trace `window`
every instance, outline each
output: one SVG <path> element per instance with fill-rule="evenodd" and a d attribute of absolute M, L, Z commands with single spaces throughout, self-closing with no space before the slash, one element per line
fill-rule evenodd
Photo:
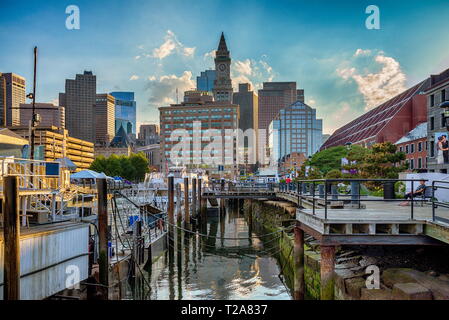
<path fill-rule="evenodd" d="M 433 157 L 431 158 L 435 157 L 435 144 L 432 140 L 430 143 L 430 157 Z"/>
<path fill-rule="evenodd" d="M 418 168 L 421 169 L 422 167 L 422 158 L 418 158 Z"/>
<path fill-rule="evenodd" d="M 403 146 L 400 146 L 399 149 L 400 152 L 403 152 Z"/>
<path fill-rule="evenodd" d="M 444 88 L 441 92 L 441 102 L 447 101 L 446 100 L 446 91 Z"/>
<path fill-rule="evenodd" d="M 430 130 L 434 130 L 434 117 L 430 117 Z"/>
<path fill-rule="evenodd" d="M 414 148 L 415 150 L 414 146 L 415 148 L 415 144 L 411 144 L 410 147 L 410 153 L 414 153 L 415 152 Z"/>
<path fill-rule="evenodd" d="M 409 145 L 406 145 L 405 148 L 405 153 L 408 154 L 409 152 Z"/>
<path fill-rule="evenodd" d="M 414 168 L 414 159 L 410 159 L 409 164 L 409 169 L 413 170 Z"/>
<path fill-rule="evenodd" d="M 433 107 L 435 102 L 435 99 L 433 98 L 435 98 L 433 94 L 430 96 L 430 107 Z"/>
<path fill-rule="evenodd" d="M 419 142 L 418 145 L 418 152 L 422 152 L 422 142 Z"/>
<path fill-rule="evenodd" d="M 441 126 L 442 128 L 446 127 L 446 120 L 445 115 L 443 112 L 441 115 Z"/>

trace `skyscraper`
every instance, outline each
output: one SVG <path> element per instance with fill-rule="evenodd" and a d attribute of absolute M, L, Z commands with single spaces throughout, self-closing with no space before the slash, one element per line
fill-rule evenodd
<path fill-rule="evenodd" d="M 208 91 L 212 92 L 212 91 L 214 87 L 214 82 L 216 78 L 216 71 L 214 70 L 207 70 L 203 72 L 201 72 L 200 76 L 197 77 L 197 90 L 200 91 Z"/>
<path fill-rule="evenodd" d="M 270 134 L 269 140 L 270 142 L 270 149 L 272 153 L 273 160 L 278 161 L 284 157 L 296 153 L 302 153 L 307 157 L 312 155 L 319 150 L 322 143 L 322 120 L 316 118 L 316 110 L 298 100 L 286 108 L 281 109 L 275 119 L 271 122 L 269 130 Z"/>
<path fill-rule="evenodd" d="M 25 89 L 25 78 L 13 73 L 0 73 L 0 97 L 1 95 L 0 104 L 0 124 L 3 125 L 5 124 L 5 116 L 6 118 L 6 125 L 11 126 L 20 125 L 20 109 L 19 111 L 20 104 L 25 103 L 26 96 Z"/>
<path fill-rule="evenodd" d="M 258 124 L 259 129 L 267 129 L 271 122 L 277 115 L 281 109 L 285 108 L 297 101 L 304 102 L 304 90 L 297 90 L 296 86 L 296 82 L 263 82 L 263 88 L 258 91 L 258 105 L 259 109 Z"/>
<path fill-rule="evenodd" d="M 40 127 L 49 127 L 54 126 L 58 128 L 65 129 L 65 111 L 64 107 L 57 106 L 51 103 L 35 103 L 35 109 L 36 113 L 40 115 L 40 123 L 37 125 Z M 30 122 L 32 118 L 32 104 L 20 104 L 20 126 L 29 126 Z"/>
<path fill-rule="evenodd" d="M 138 136 L 140 144 L 145 146 L 146 145 L 155 144 L 160 142 L 159 135 L 159 125 L 153 124 L 142 124 L 141 126 L 140 124 L 139 134 Z"/>
<path fill-rule="evenodd" d="M 135 136 L 136 132 L 136 102 L 134 99 L 134 92 L 112 92 L 110 93 L 115 99 L 115 133 L 117 134 L 120 128 L 123 127 L 128 135 L 132 135 Z"/>
<path fill-rule="evenodd" d="M 230 70 L 231 62 L 230 53 L 227 48 L 226 41 L 222 32 L 217 52 L 216 50 L 215 64 L 216 78 L 214 82 L 214 86 L 213 91 L 215 101 L 222 101 L 230 103 L 232 102 L 232 95 L 233 91 L 231 78 L 230 75 Z"/>
<path fill-rule="evenodd" d="M 239 84 L 239 91 L 234 93 L 233 94 L 233 104 L 236 104 L 240 106 L 240 111 L 239 128 L 244 131 L 251 128 L 257 131 L 258 125 L 258 97 L 252 89 L 250 83 Z"/>
<path fill-rule="evenodd" d="M 115 99 L 112 95 L 108 94 L 97 94 L 96 96 L 95 113 L 96 131 L 96 135 L 95 144 L 102 146 L 108 146 L 111 141 L 114 137 L 115 133 Z"/>
<path fill-rule="evenodd" d="M 65 93 L 59 93 L 59 105 L 65 107 L 66 117 L 66 128 L 68 129 L 70 136 L 95 143 L 96 129 L 94 107 L 96 100 L 96 76 L 90 71 L 84 71 L 84 73 L 76 75 L 75 79 L 66 79 Z"/>

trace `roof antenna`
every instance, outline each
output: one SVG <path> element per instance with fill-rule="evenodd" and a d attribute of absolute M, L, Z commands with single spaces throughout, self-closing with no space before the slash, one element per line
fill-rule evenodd
<path fill-rule="evenodd" d="M 178 96 L 178 88 L 176 88 L 176 104 L 179 104 L 178 99 L 179 101 Z"/>

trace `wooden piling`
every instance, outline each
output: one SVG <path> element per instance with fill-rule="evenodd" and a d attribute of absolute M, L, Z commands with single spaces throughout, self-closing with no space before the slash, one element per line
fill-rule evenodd
<path fill-rule="evenodd" d="M 3 214 L 4 250 L 4 274 L 3 297 L 4 300 L 20 300 L 20 220 L 19 216 L 20 205 L 18 191 L 18 180 L 17 176 L 5 176 L 3 188 L 4 192 L 3 206 L 2 210 Z"/>
<path fill-rule="evenodd" d="M 171 259 L 173 258 L 174 250 L 174 196 L 174 179 L 173 175 L 172 175 L 168 177 L 168 212 L 167 210 L 168 216 L 168 222 L 169 226 L 168 227 L 168 240 L 169 258 Z"/>
<path fill-rule="evenodd" d="M 108 285 L 109 287 L 109 265 L 108 242 L 108 223 L 107 200 L 107 184 L 106 179 L 97 179 L 98 203 L 98 221 L 99 243 L 99 255 L 98 259 L 99 269 L 99 278 L 101 286 L 102 297 L 104 300 L 108 300 L 109 294 Z"/>
<path fill-rule="evenodd" d="M 196 218 L 197 206 L 197 180 L 198 179 L 194 178 L 192 180 L 192 215 L 195 219 Z"/>
<path fill-rule="evenodd" d="M 294 229 L 294 264 L 295 268 L 294 277 L 294 300 L 304 300 L 305 289 L 304 270 L 304 233 L 302 229 L 297 225 Z"/>
<path fill-rule="evenodd" d="M 321 300 L 334 300 L 334 279 L 335 257 L 335 246 L 321 246 L 321 260 L 320 269 L 321 281 L 320 292 Z"/>
<path fill-rule="evenodd" d="M 188 230 L 190 226 L 190 217 L 189 194 L 189 182 L 188 177 L 185 177 L 184 180 L 184 212 L 185 226 Z"/>

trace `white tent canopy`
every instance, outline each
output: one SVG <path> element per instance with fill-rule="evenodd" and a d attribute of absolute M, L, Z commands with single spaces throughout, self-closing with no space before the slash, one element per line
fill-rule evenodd
<path fill-rule="evenodd" d="M 111 179 L 113 178 L 109 177 L 103 173 L 99 173 L 92 170 L 86 169 L 73 174 L 71 174 L 71 179 L 93 179 L 102 178 Z"/>

